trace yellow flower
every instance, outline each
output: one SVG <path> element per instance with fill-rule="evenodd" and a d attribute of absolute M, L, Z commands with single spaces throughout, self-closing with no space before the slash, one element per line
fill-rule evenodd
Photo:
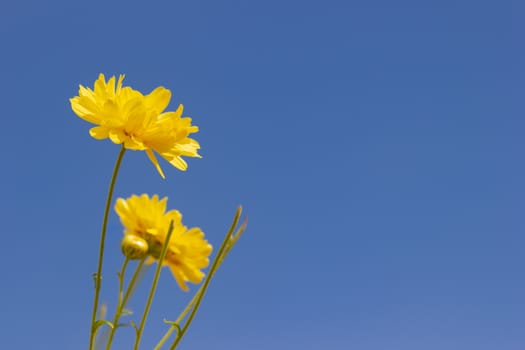
<path fill-rule="evenodd" d="M 70 99 L 72 109 L 78 116 L 86 121 L 98 125 L 90 129 L 90 135 L 96 139 L 108 139 L 117 144 L 123 144 L 126 149 L 135 150 L 144 150 L 160 174 L 164 178 L 164 174 L 153 152 L 157 153 L 175 167 L 181 170 L 187 170 L 187 164 L 181 156 L 200 157 L 198 151 L 200 144 L 187 136 L 198 131 L 198 127 L 191 124 L 191 118 L 182 117 L 183 109 L 182 103 L 175 112 L 164 112 L 171 98 L 171 91 L 163 87 L 159 87 L 146 95 L 127 86 L 121 86 L 125 75 L 120 75 L 117 83 L 115 76 L 111 77 L 106 83 L 104 75 L 100 74 L 92 89 L 80 85 L 78 95 Z"/>
<path fill-rule="evenodd" d="M 173 219 L 173 231 L 167 247 L 167 253 L 162 265 L 168 266 L 180 287 L 184 290 L 188 290 L 187 282 L 200 283 L 205 275 L 201 270 L 209 265 L 209 256 L 212 251 L 212 246 L 205 240 L 204 235 L 200 228 L 188 228 L 182 224 L 182 215 L 178 210 L 171 210 L 166 213 L 167 198 L 159 199 L 157 195 L 150 197 L 145 194 L 139 196 L 133 195 L 127 199 L 119 198 L 116 203 L 115 209 L 125 229 L 123 234 L 144 239 L 148 246 L 148 264 L 158 260 L 169 229 L 170 223 Z"/>

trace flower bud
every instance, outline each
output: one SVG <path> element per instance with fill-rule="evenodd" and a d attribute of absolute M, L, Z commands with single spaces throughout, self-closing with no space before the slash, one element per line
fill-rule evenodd
<path fill-rule="evenodd" d="M 159 259 L 160 257 L 163 246 L 163 244 L 156 240 L 152 239 L 148 241 L 150 242 L 149 249 L 149 254 L 155 259 Z"/>
<path fill-rule="evenodd" d="M 143 258 L 147 255 L 149 247 L 147 242 L 143 238 L 133 235 L 128 234 L 124 236 L 121 242 L 121 249 L 123 253 L 128 259 L 133 260 L 138 260 Z"/>

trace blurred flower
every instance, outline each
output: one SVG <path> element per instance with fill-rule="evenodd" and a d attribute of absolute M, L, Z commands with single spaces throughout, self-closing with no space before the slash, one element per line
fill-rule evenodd
<path fill-rule="evenodd" d="M 100 74 L 93 90 L 80 85 L 78 95 L 70 99 L 72 109 L 79 117 L 97 126 L 90 129 L 90 135 L 96 139 L 108 139 L 117 144 L 123 144 L 126 149 L 135 150 L 144 150 L 160 174 L 164 178 L 164 174 L 153 152 L 157 153 L 175 167 L 181 170 L 187 170 L 187 164 L 181 156 L 200 157 L 198 151 L 200 144 L 187 136 L 198 131 L 198 127 L 191 125 L 191 118 L 182 118 L 183 108 L 182 104 L 173 112 L 164 112 L 169 103 L 171 96 L 171 91 L 163 87 L 158 87 L 150 93 L 145 95 L 138 91 L 126 86 L 121 86 L 125 75 L 120 75 L 117 83 L 115 75 L 106 82 L 104 75 Z"/>
<path fill-rule="evenodd" d="M 150 198 L 147 194 L 139 196 L 133 195 L 127 199 L 119 198 L 116 203 L 115 209 L 125 229 L 123 234 L 143 239 L 148 243 L 148 263 L 153 263 L 158 259 L 169 229 L 170 224 L 173 220 L 173 230 L 167 250 L 163 265 L 168 266 L 180 287 L 184 290 L 189 290 L 185 282 L 200 283 L 205 275 L 201 270 L 209 265 L 209 256 L 212 251 L 212 246 L 205 240 L 204 235 L 200 228 L 188 228 L 182 224 L 182 215 L 176 209 L 166 212 L 167 198 L 159 199 L 157 194 Z"/>

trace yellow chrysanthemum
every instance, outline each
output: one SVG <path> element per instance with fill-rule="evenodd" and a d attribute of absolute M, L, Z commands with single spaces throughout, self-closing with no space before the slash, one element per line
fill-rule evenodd
<path fill-rule="evenodd" d="M 115 75 L 106 82 L 104 75 L 100 74 L 92 90 L 81 85 L 80 86 L 78 95 L 70 99 L 72 109 L 79 117 L 97 126 L 90 129 L 90 135 L 96 139 L 108 139 L 117 144 L 123 144 L 125 148 L 133 150 L 144 150 L 160 174 L 164 178 L 164 174 L 153 152 L 157 153 L 175 167 L 181 170 L 187 170 L 187 164 L 181 156 L 200 157 L 198 151 L 200 144 L 187 136 L 198 131 L 198 127 L 191 124 L 191 118 L 182 117 L 183 107 L 182 103 L 175 112 L 164 112 L 171 98 L 171 91 L 163 87 L 158 87 L 147 95 L 126 86 L 121 86 L 125 75 L 120 75 L 117 82 Z"/>
<path fill-rule="evenodd" d="M 169 267 L 179 286 L 184 290 L 189 290 L 185 282 L 200 283 L 204 276 L 202 269 L 209 265 L 209 256 L 212 251 L 212 246 L 205 240 L 204 235 L 200 228 L 188 228 L 182 224 L 182 215 L 176 209 L 166 212 L 167 198 L 159 199 L 157 194 L 150 198 L 147 194 L 139 196 L 134 195 L 127 199 L 119 198 L 116 203 L 115 208 L 125 229 L 124 236 L 131 236 L 144 239 L 148 244 L 148 264 L 158 260 L 169 229 L 170 222 L 173 221 L 173 231 L 167 247 L 167 252 L 163 264 Z"/>

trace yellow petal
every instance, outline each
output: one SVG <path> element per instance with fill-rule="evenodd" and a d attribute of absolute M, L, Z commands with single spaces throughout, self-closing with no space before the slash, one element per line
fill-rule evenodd
<path fill-rule="evenodd" d="M 125 76 L 126 75 L 122 74 L 120 75 L 119 76 L 119 77 L 116 90 L 116 95 L 119 95 L 121 91 L 122 87 L 122 82 Z"/>
<path fill-rule="evenodd" d="M 163 111 L 168 105 L 171 98 L 171 91 L 163 87 L 158 87 L 145 97 L 144 101 L 147 108 L 150 108 L 156 110 L 158 114 Z"/>
<path fill-rule="evenodd" d="M 187 170 L 187 164 L 181 157 L 177 156 L 176 156 L 169 160 L 169 163 L 180 170 L 184 171 Z"/>
<path fill-rule="evenodd" d="M 146 152 L 147 155 L 150 160 L 154 165 L 162 178 L 165 179 L 165 176 L 161 168 L 155 155 L 151 149 L 147 149 Z"/>
<path fill-rule="evenodd" d="M 188 291 L 189 289 L 187 285 L 186 285 L 184 281 L 185 279 L 183 275 L 182 274 L 181 270 L 176 267 L 170 265 L 169 267 L 176 281 L 180 287 L 183 291 Z"/>
<path fill-rule="evenodd" d="M 126 137 L 124 133 L 120 130 L 116 130 L 114 129 L 109 131 L 109 136 L 110 140 L 116 144 L 120 144 L 124 142 Z"/>
<path fill-rule="evenodd" d="M 115 75 L 108 80 L 106 89 L 110 94 L 110 95 L 113 99 L 114 95 L 115 89 L 115 84 L 116 80 Z"/>
<path fill-rule="evenodd" d="M 178 108 L 177 109 L 174 113 L 175 113 L 175 118 L 180 118 L 182 115 L 184 106 L 182 105 L 184 104 L 179 104 Z"/>
<path fill-rule="evenodd" d="M 99 95 L 105 98 L 106 98 L 106 85 L 105 78 L 103 74 L 99 74 L 99 79 L 95 82 L 94 87 L 94 91 L 96 95 Z"/>
<path fill-rule="evenodd" d="M 196 151 L 201 148 L 198 142 L 192 139 L 187 138 L 185 143 L 182 142 L 178 144 L 174 145 L 173 149 L 179 154 L 185 156 L 190 156 L 199 158 L 203 158 Z"/>
<path fill-rule="evenodd" d="M 91 128 L 89 132 L 92 137 L 96 139 L 101 140 L 109 137 L 109 132 L 107 128 L 100 126 L 98 126 L 96 127 Z"/>

